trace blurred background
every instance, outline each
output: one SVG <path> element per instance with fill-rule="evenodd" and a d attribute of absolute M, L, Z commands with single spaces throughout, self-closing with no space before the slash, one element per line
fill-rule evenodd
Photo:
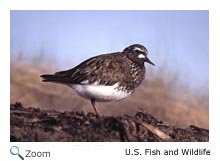
<path fill-rule="evenodd" d="M 149 50 L 149 57 L 157 66 L 146 65 L 146 79 L 143 84 L 137 89 L 133 96 L 119 102 L 107 103 L 98 103 L 97 107 L 101 114 L 106 115 L 122 115 L 127 114 L 132 115 L 139 111 L 145 111 L 167 123 L 174 125 L 186 126 L 193 124 L 201 127 L 208 128 L 209 106 L 209 12 L 204 10 L 186 11 L 106 11 L 23 11 L 11 11 L 11 58 L 11 103 L 20 102 L 25 106 L 30 107 L 38 107 L 44 109 L 52 109 L 62 111 L 76 111 L 93 112 L 89 101 L 82 99 L 66 86 L 50 83 L 41 83 L 40 74 L 50 73 L 71 68 L 90 57 L 101 54 L 119 51 L 132 44 L 137 43 L 143 44 Z"/>

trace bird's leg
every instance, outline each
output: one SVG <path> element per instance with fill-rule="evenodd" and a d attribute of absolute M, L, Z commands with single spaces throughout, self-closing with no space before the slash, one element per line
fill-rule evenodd
<path fill-rule="evenodd" d="M 95 99 L 92 98 L 91 101 L 92 106 L 97 116 L 98 118 L 99 116 L 98 112 L 95 106 Z"/>

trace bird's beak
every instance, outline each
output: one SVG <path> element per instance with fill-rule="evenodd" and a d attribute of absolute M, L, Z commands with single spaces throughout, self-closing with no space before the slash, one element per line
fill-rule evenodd
<path fill-rule="evenodd" d="M 146 62 L 152 65 L 156 65 L 147 57 L 146 56 L 145 62 Z"/>

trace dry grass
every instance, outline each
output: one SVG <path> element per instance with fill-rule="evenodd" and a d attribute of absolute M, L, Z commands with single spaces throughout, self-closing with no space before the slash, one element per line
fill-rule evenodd
<path fill-rule="evenodd" d="M 151 73 L 147 73 L 149 77 L 153 77 L 153 79 L 147 79 L 136 91 L 133 95 L 122 101 L 109 103 L 99 103 L 97 104 L 99 112 L 104 115 L 122 115 L 127 114 L 131 115 L 140 110 L 146 111 L 159 119 L 172 125 L 183 126 L 192 125 L 190 124 L 209 129 L 209 124 L 208 95 L 203 95 L 192 93 L 186 86 L 178 84 L 178 75 L 172 74 L 165 70 L 160 70 L 160 73 L 155 74 Z M 20 102 L 25 106 L 39 107 L 45 109 L 52 109 L 60 111 L 82 111 L 88 112 L 93 110 L 91 107 L 90 102 L 81 98 L 73 91 L 69 87 L 57 84 L 41 82 L 40 75 L 46 73 L 53 73 L 56 69 L 45 70 L 46 68 L 38 67 L 35 65 L 26 64 L 22 63 L 23 64 L 12 64 L 11 67 L 11 98 L 10 96 L 11 103 Z M 165 67 L 160 69 L 166 69 Z"/>

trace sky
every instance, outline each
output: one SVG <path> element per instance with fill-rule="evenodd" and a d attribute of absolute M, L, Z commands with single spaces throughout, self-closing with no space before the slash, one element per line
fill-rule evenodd
<path fill-rule="evenodd" d="M 160 70 L 159 67 L 165 64 L 168 69 L 178 73 L 183 81 L 195 90 L 204 91 L 208 92 L 209 84 L 209 12 L 205 10 L 190 10 L 180 11 L 176 10 L 170 11 L 137 11 L 133 10 L 129 11 L 39 11 L 18 11 L 11 11 L 11 18 L 10 22 L 11 30 L 11 61 L 15 57 L 17 53 L 23 53 L 23 57 L 28 60 L 39 57 L 43 61 L 48 61 L 64 68 L 71 68 L 90 57 L 101 54 L 120 51 L 132 44 L 139 43 L 145 46 L 149 52 L 149 58 L 156 64 L 155 71 Z"/>

